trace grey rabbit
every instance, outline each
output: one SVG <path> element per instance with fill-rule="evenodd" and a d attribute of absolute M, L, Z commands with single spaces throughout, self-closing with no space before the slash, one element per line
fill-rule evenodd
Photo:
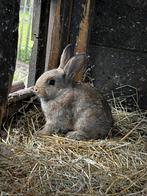
<path fill-rule="evenodd" d="M 51 135 L 60 133 L 64 134 L 67 138 L 79 140 L 86 140 L 93 139 L 106 138 L 111 131 L 113 123 L 112 115 L 111 110 L 107 102 L 102 95 L 102 94 L 88 84 L 85 84 L 81 82 L 77 82 L 76 79 L 77 76 L 81 70 L 86 68 L 87 64 L 88 57 L 84 54 L 78 54 L 74 55 L 74 51 L 73 46 L 69 43 L 63 51 L 60 61 L 60 65 L 57 69 L 53 69 L 42 74 L 36 82 L 34 89 L 35 92 L 40 99 L 42 109 L 44 113 L 46 119 L 46 123 L 43 129 L 37 132 L 40 134 L 44 134 Z"/>

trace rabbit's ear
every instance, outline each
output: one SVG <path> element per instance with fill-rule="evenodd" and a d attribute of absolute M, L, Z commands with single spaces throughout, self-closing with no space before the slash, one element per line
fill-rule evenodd
<path fill-rule="evenodd" d="M 63 69 L 65 65 L 66 65 L 70 58 L 74 56 L 74 46 L 72 44 L 68 44 L 63 51 L 61 56 L 59 68 Z"/>
<path fill-rule="evenodd" d="M 67 78 L 72 79 L 74 79 L 79 73 L 80 72 L 86 69 L 87 68 L 88 58 L 86 55 L 87 54 L 79 54 L 75 56 L 70 59 L 64 68 L 64 72 L 65 72 Z"/>

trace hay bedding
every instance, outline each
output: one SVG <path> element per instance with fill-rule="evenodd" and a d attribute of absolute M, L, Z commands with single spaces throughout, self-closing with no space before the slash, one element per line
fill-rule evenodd
<path fill-rule="evenodd" d="M 147 187 L 145 184 L 147 179 L 147 153 L 145 135 L 147 128 L 147 120 L 146 113 L 141 113 L 139 109 L 134 112 L 128 113 L 120 105 L 116 105 L 113 109 L 113 114 L 118 133 L 113 138 L 109 139 L 85 142 L 83 141 L 74 141 L 58 136 L 48 137 L 46 136 L 35 138 L 32 133 L 40 129 L 44 122 L 43 114 L 35 107 L 27 113 L 22 109 L 23 114 L 20 119 L 14 122 L 13 118 L 7 130 L 8 134 L 6 141 L 1 141 L 0 146 L 0 185 L 1 195 L 83 195 L 127 195 L 132 196 L 137 195 L 147 195 L 146 189 Z"/>

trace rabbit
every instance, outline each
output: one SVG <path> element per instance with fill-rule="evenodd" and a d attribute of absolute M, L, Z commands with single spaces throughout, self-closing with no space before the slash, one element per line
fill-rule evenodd
<path fill-rule="evenodd" d="M 44 128 L 37 133 L 51 135 L 56 134 L 64 134 L 67 138 L 71 139 L 80 140 L 103 139 L 107 137 L 111 130 L 113 123 L 112 115 L 111 110 L 107 102 L 102 95 L 102 94 L 88 84 L 77 81 L 76 77 L 82 69 L 84 70 L 87 64 L 88 58 L 85 53 L 74 55 L 74 51 L 73 47 L 70 43 L 63 51 L 61 56 L 59 68 L 47 71 L 40 76 L 36 82 L 34 88 L 35 94 L 39 97 L 41 102 L 41 106 L 45 116 L 46 122 Z"/>

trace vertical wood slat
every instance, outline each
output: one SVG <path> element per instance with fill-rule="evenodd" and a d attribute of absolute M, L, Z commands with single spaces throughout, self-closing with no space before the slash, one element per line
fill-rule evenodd
<path fill-rule="evenodd" d="M 73 41 L 76 45 L 75 51 L 79 53 L 83 53 L 83 52 L 87 53 L 88 51 L 88 47 L 90 34 L 94 10 L 95 0 L 75 0 L 74 2 L 73 9 L 71 25 L 71 35 L 70 39 L 72 43 Z M 75 79 L 76 81 L 80 81 L 82 79 L 83 71 L 85 70 L 81 70 L 79 74 L 77 75 Z"/>
<path fill-rule="evenodd" d="M 50 0 L 36 0 L 35 2 L 34 0 L 34 4 L 33 23 L 33 35 L 32 35 L 34 42 L 32 50 L 31 59 L 30 58 L 29 68 L 28 85 L 27 85 L 28 87 L 34 85 L 35 82 L 40 75 L 44 72 L 45 68 L 46 50 L 47 41 L 48 27 L 49 20 L 50 4 Z"/>
<path fill-rule="evenodd" d="M 91 31 L 92 19 L 94 17 L 92 17 L 94 6 L 94 0 L 83 0 L 85 1 L 79 0 L 75 0 L 74 11 L 73 9 L 74 20 L 72 22 L 72 34 L 76 31 L 74 30 L 77 29 L 77 34 L 72 35 L 72 40 L 73 39 L 75 40 L 76 46 L 76 52 L 87 52 L 89 40 L 90 32 Z M 79 17 L 76 13 L 77 13 L 77 9 L 82 11 L 79 13 Z"/>
<path fill-rule="evenodd" d="M 11 87 L 13 75 L 15 70 L 16 56 L 17 52 L 18 32 L 19 11 L 19 1 L 9 0 L 1 0 L 0 13 L 0 63 L 0 130 L 3 117 L 6 111 L 7 98 Z"/>
<path fill-rule="evenodd" d="M 47 63 L 48 65 L 48 69 L 51 69 L 56 68 L 59 62 L 60 56 L 62 51 L 69 41 L 70 31 L 70 25 L 72 9 L 73 0 L 69 1 L 65 0 L 59 0 L 55 1 L 52 1 L 52 4 L 54 4 L 54 6 L 50 6 L 53 8 L 52 13 L 53 15 L 49 17 L 53 18 L 53 22 L 51 30 L 48 33 L 50 34 L 50 38 L 48 42 L 49 47 L 50 46 L 48 51 L 47 51 L 49 56 L 48 59 L 49 59 Z"/>
<path fill-rule="evenodd" d="M 47 51 L 49 54 L 48 69 L 52 69 L 57 67 L 61 53 L 64 48 L 68 43 L 72 43 L 76 45 L 76 52 L 87 52 L 88 45 L 88 41 L 90 33 L 91 19 L 93 11 L 94 5 L 94 1 L 92 0 L 76 0 L 72 1 L 60 0 L 52 1 L 53 4 L 54 2 L 54 10 L 52 10 L 54 16 L 51 17 L 55 20 L 53 20 L 52 30 L 51 28 L 49 32 L 50 35 L 49 50 Z M 82 76 L 82 71 L 76 79 L 77 80 L 81 80 Z"/>
<path fill-rule="evenodd" d="M 36 1 L 34 0 L 33 5 L 33 13 L 32 28 L 32 40 L 35 40 L 36 37 L 40 37 L 39 36 L 40 27 L 39 29 L 40 26 L 41 11 L 41 2 L 42 4 L 41 0 L 36 0 Z"/>

